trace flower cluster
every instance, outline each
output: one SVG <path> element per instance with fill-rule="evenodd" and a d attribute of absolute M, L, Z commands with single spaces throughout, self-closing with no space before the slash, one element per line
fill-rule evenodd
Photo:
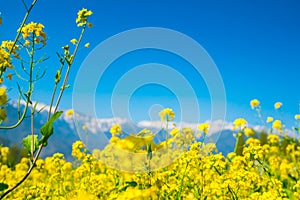
<path fill-rule="evenodd" d="M 19 52 L 18 54 L 19 46 L 17 45 L 12 45 L 15 43 L 11 41 L 2 41 L 0 48 L 0 71 L 1 73 L 5 72 L 7 68 L 13 68 L 11 56 L 12 54 L 15 58 L 19 58 Z M 3 81 L 1 78 L 0 83 L 0 85 Z"/>
<path fill-rule="evenodd" d="M 6 111 L 4 107 L 5 104 L 7 103 L 8 99 L 6 91 L 6 88 L 2 87 L 0 89 L 0 125 L 2 121 L 6 119 Z"/>
<path fill-rule="evenodd" d="M 34 42 L 38 44 L 41 43 L 45 46 L 46 44 L 46 34 L 44 31 L 44 25 L 39 23 L 31 22 L 28 24 L 24 25 L 21 29 L 22 36 L 25 41 L 24 45 L 28 46 Z"/>
<path fill-rule="evenodd" d="M 173 121 L 175 117 L 175 114 L 171 108 L 167 108 L 163 109 L 163 110 L 159 112 L 159 116 L 161 117 L 161 121 L 167 120 L 165 121 L 168 121 L 166 122 Z"/>
<path fill-rule="evenodd" d="M 256 99 L 254 99 L 250 101 L 250 105 L 252 109 L 257 108 L 259 105 L 260 107 L 260 101 Z"/>
<path fill-rule="evenodd" d="M 121 134 L 122 133 L 122 129 L 120 125 L 118 124 L 113 125 L 110 129 L 110 133 L 113 135 L 117 134 Z"/>
<path fill-rule="evenodd" d="M 203 123 L 199 125 L 198 128 L 198 129 L 204 133 L 204 134 L 208 134 L 208 129 L 209 131 L 210 125 L 207 123 Z"/>
<path fill-rule="evenodd" d="M 247 121 L 243 118 L 237 118 L 233 123 L 234 126 L 233 127 L 234 130 L 240 128 L 240 129 L 244 129 L 246 127 L 247 123 Z"/>
<path fill-rule="evenodd" d="M 90 10 L 85 9 L 87 8 L 83 8 L 82 10 L 78 11 L 76 21 L 78 27 L 83 26 L 87 24 L 87 20 L 89 16 L 90 16 L 94 13 Z M 90 23 L 88 23 L 88 27 L 92 27 L 92 24 Z"/>
<path fill-rule="evenodd" d="M 285 144 L 288 140 L 270 135 L 267 143 L 262 144 L 260 140 L 250 137 L 246 142 L 241 157 L 232 152 L 225 156 L 220 153 L 213 153 L 212 147 L 207 151 L 208 146 L 198 142 L 190 143 L 188 149 L 172 164 L 159 170 L 147 173 L 129 173 L 113 169 L 104 165 L 96 156 L 111 156 L 111 149 L 95 150 L 92 157 L 85 148 L 83 143 L 79 141 L 74 143 L 72 153 L 75 159 L 74 163 L 67 162 L 62 154 L 58 153 L 44 160 L 40 159 L 28 180 L 16 190 L 7 197 L 11 199 L 32 199 L 157 199 L 175 199 L 179 198 L 186 199 L 231 199 L 235 198 L 242 199 L 300 199 L 300 191 L 299 173 L 300 165 L 300 145 L 291 141 L 289 145 Z M 12 186 L 29 168 L 29 159 L 23 158 L 20 163 L 16 165 L 14 170 L 3 163 L 6 158 L 8 148 L 2 146 L 1 151 L 0 180 Z M 121 162 L 120 158 L 114 156 L 115 162 Z M 123 164 L 132 158 L 122 159 Z M 140 142 L 132 140 L 133 146 Z M 154 165 L 157 160 L 152 160 Z"/>
<path fill-rule="evenodd" d="M 82 141 L 76 141 L 72 147 L 73 162 L 68 162 L 62 153 L 56 153 L 51 157 L 38 160 L 29 178 L 8 196 L 9 199 L 85 199 L 90 200 L 103 199 L 107 200 L 124 199 L 187 199 L 191 200 L 204 199 L 244 199 L 249 200 L 280 199 L 284 200 L 291 199 L 300 199 L 300 140 L 278 133 L 255 132 L 252 128 L 247 127 L 247 121 L 243 118 L 239 118 L 234 121 L 233 125 L 238 131 L 237 143 L 234 151 L 224 155 L 217 150 L 215 144 L 201 142 L 196 140 L 194 131 L 190 128 L 174 128 L 170 130 L 171 137 L 163 141 L 155 141 L 155 134 L 145 128 L 136 134 L 122 135 L 122 127 L 117 124 L 112 126 L 110 130 L 112 135 L 108 145 L 103 150 L 95 149 L 90 153 Z M 29 158 L 22 158 L 20 162 L 13 167 L 7 165 L 10 151 L 8 147 L 0 147 L 0 183 L 6 184 L 10 187 L 26 174 L 31 162 Z M 159 113 L 164 121 L 174 120 L 175 113 L 170 109 L 165 109 Z M 207 135 L 210 124 L 204 123 L 199 125 L 198 129 Z M 276 119 L 273 124 L 274 128 L 282 130 L 282 122 Z"/>

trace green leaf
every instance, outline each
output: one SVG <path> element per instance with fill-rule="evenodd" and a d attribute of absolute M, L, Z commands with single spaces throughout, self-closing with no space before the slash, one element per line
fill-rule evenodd
<path fill-rule="evenodd" d="M 28 135 L 27 137 L 23 138 L 23 139 L 22 143 L 24 147 L 27 151 L 31 153 L 32 145 L 33 145 L 32 142 L 32 135 Z M 34 153 L 37 150 L 38 146 L 38 135 L 34 135 Z"/>
<path fill-rule="evenodd" d="M 60 117 L 63 112 L 64 111 L 57 111 L 59 112 L 54 113 L 48 121 L 41 127 L 40 131 L 42 135 L 42 140 L 41 138 L 40 144 L 44 144 L 42 145 L 47 146 L 47 142 L 49 138 L 53 133 L 53 123 Z"/>
<path fill-rule="evenodd" d="M 0 191 L 2 191 L 8 189 L 8 185 L 4 183 L 0 183 Z"/>
<path fill-rule="evenodd" d="M 126 181 L 127 186 L 134 187 L 136 187 L 138 185 L 137 182 L 133 181 Z"/>
<path fill-rule="evenodd" d="M 300 129 L 300 127 L 295 127 L 294 129 L 297 131 L 299 131 Z"/>

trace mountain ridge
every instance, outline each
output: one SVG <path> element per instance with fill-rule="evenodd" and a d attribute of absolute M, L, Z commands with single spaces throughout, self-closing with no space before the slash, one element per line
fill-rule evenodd
<path fill-rule="evenodd" d="M 116 118 L 98 119 L 85 115 L 75 113 L 73 117 L 69 117 L 64 114 L 54 123 L 54 134 L 49 138 L 48 145 L 42 152 L 40 156 L 44 158 L 52 155 L 57 152 L 63 153 L 68 161 L 72 160 L 71 152 L 73 143 L 78 140 L 82 139 L 84 142 L 85 130 L 81 127 L 86 126 L 88 133 L 89 141 L 94 141 L 96 142 L 93 148 L 99 145 L 103 147 L 107 143 L 110 136 L 109 130 L 112 125 L 116 123 L 120 124 L 124 130 L 130 130 L 132 127 L 141 129 L 145 128 L 149 128 L 150 130 L 159 134 L 163 127 L 162 123 L 149 121 L 144 120 L 138 123 L 138 125 L 134 127 L 127 119 Z M 235 138 L 232 136 L 233 132 L 230 128 L 232 123 L 224 123 L 222 127 L 222 121 L 213 121 L 211 125 L 209 136 L 218 136 L 217 147 L 219 151 L 226 155 L 229 152 L 233 150 L 235 142 Z M 1 130 L 0 135 L 0 142 L 5 146 L 11 146 L 14 144 L 21 146 L 22 140 L 25 137 L 30 134 L 31 126 L 31 122 L 30 118 L 25 118 L 23 122 L 16 128 L 11 130 Z M 40 104 L 38 110 L 43 107 L 45 109 L 36 115 L 34 132 L 39 133 L 39 129 L 46 123 L 49 109 L 45 104 Z M 7 105 L 7 120 L 5 124 L 13 123 L 17 115 L 17 104 L 14 102 Z M 194 131 L 197 128 L 197 124 L 183 122 L 176 125 L 179 127 L 191 127 Z M 103 133 L 101 137 L 99 137 L 99 133 Z M 25 105 L 21 104 L 21 108 Z"/>

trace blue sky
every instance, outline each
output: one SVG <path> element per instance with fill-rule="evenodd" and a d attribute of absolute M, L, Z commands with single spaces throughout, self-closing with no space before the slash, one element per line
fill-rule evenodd
<path fill-rule="evenodd" d="M 70 84 L 74 83 L 77 73 L 86 56 L 101 42 L 114 35 L 127 30 L 144 27 L 159 27 L 171 29 L 182 33 L 197 41 L 207 52 L 217 66 L 223 80 L 226 92 L 227 113 L 226 120 L 232 120 L 237 117 L 245 117 L 254 123 L 259 122 L 250 108 L 249 102 L 252 98 L 260 99 L 265 115 L 280 116 L 274 112 L 273 106 L 276 101 L 282 101 L 285 123 L 293 124 L 287 118 L 293 119 L 293 115 L 299 112 L 300 94 L 299 90 L 300 60 L 300 2 L 296 0 L 230 0 L 226 1 L 216 0 L 192 0 L 186 1 L 180 0 L 142 0 L 104 0 L 75 0 L 71 2 L 66 0 L 59 0 L 44 1 L 39 0 L 28 20 L 44 23 L 48 37 L 47 54 L 51 58 L 44 64 L 47 68 L 47 75 L 36 88 L 37 92 L 36 97 L 47 103 L 53 87 L 49 83 L 54 75 L 58 65 L 55 53 L 71 39 L 78 36 L 80 31 L 76 26 L 75 21 L 77 11 L 83 7 L 92 9 L 94 13 L 91 20 L 95 26 L 86 33 L 84 42 L 91 42 L 90 49 L 81 48 L 73 67 L 69 82 Z M 110 98 L 113 91 L 113 87 L 126 71 L 135 66 L 152 62 L 164 64 L 174 68 L 186 77 L 195 90 L 200 107 L 202 121 L 210 117 L 210 97 L 204 79 L 183 59 L 168 52 L 151 50 L 137 51 L 121 57 L 110 66 L 101 81 L 96 94 L 97 108 L 103 117 L 109 117 Z M 148 113 L 151 106 L 158 104 L 167 107 L 173 107 L 177 114 L 181 112 L 174 94 L 166 88 L 154 84 L 145 86 L 139 89 L 132 95 L 129 110 L 134 121 L 149 118 Z M 12 39 L 25 11 L 20 0 L 1 0 L 0 12 L 2 13 L 3 24 L 0 28 L 0 39 Z M 72 107 L 72 88 L 66 94 L 61 106 L 66 109 Z M 82 105 L 82 110 L 89 105 Z M 122 102 L 121 93 L 118 99 Z M 159 106 L 152 108 L 157 111 Z"/>

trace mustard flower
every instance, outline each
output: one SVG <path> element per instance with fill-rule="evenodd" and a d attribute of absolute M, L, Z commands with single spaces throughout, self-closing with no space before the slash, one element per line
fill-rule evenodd
<path fill-rule="evenodd" d="M 259 106 L 260 104 L 259 100 L 255 99 L 254 99 L 250 101 L 250 105 L 252 109 L 253 109 Z"/>
<path fill-rule="evenodd" d="M 82 128 L 84 130 L 86 130 L 88 127 L 85 125 L 83 125 Z"/>
<path fill-rule="evenodd" d="M 238 128 L 244 129 L 246 127 L 247 123 L 247 121 L 243 118 L 237 118 L 233 123 L 233 128 L 234 130 Z"/>
<path fill-rule="evenodd" d="M 0 47 L 0 70 L 1 72 L 5 72 L 7 68 L 13 68 L 11 56 L 10 51 L 15 58 L 19 58 L 18 49 L 19 51 L 19 46 L 17 45 L 16 44 L 13 49 L 13 46 L 14 42 L 12 41 L 2 41 Z M 4 80 L 0 81 L 3 82 L 3 81 Z"/>
<path fill-rule="evenodd" d="M 69 117 L 73 116 L 74 114 L 74 110 L 72 109 L 66 111 L 66 116 Z"/>
<path fill-rule="evenodd" d="M 75 45 L 78 41 L 76 41 L 78 40 L 74 38 L 70 40 L 71 43 Z"/>
<path fill-rule="evenodd" d="M 30 44 L 30 41 L 29 40 L 25 40 L 25 41 L 24 45 L 27 46 L 31 45 Z"/>
<path fill-rule="evenodd" d="M 254 130 L 251 128 L 246 128 L 245 127 L 244 132 L 246 136 L 250 136 L 255 134 Z"/>
<path fill-rule="evenodd" d="M 10 52 L 11 51 L 15 58 L 19 58 L 18 50 L 20 50 L 19 46 L 18 45 L 14 45 L 14 42 L 12 41 L 2 41 L 1 46 L 2 48 L 7 50 L 7 52 Z"/>
<path fill-rule="evenodd" d="M 64 50 L 64 54 L 67 55 L 69 54 L 69 45 L 66 45 L 61 48 Z"/>
<path fill-rule="evenodd" d="M 175 116 L 175 114 L 171 108 L 166 108 L 164 109 L 159 112 L 159 116 L 161 117 L 161 121 L 162 121 L 166 120 L 167 122 L 172 121 L 174 120 Z"/>
<path fill-rule="evenodd" d="M 120 125 L 118 124 L 113 125 L 110 129 L 110 133 L 113 135 L 122 133 L 122 129 Z"/>
<path fill-rule="evenodd" d="M 0 122 L 5 120 L 7 117 L 7 111 L 4 109 L 0 108 Z"/>
<path fill-rule="evenodd" d="M 273 117 L 267 117 L 267 118 L 266 122 L 269 123 L 273 121 L 274 120 Z"/>
<path fill-rule="evenodd" d="M 203 123 L 198 125 L 198 129 L 204 133 L 204 134 L 208 134 L 208 129 L 210 128 L 210 124 L 206 123 Z"/>
<path fill-rule="evenodd" d="M 0 106 L 5 105 L 3 104 L 7 103 L 8 100 L 6 88 L 5 87 L 1 87 L 0 90 Z"/>
<path fill-rule="evenodd" d="M 170 131 L 170 135 L 172 135 L 174 137 L 179 134 L 180 134 L 180 130 L 177 128 L 175 128 Z"/>
<path fill-rule="evenodd" d="M 86 43 L 84 46 L 86 47 L 84 48 L 89 48 L 90 47 L 90 43 Z"/>
<path fill-rule="evenodd" d="M 87 18 L 93 14 L 94 13 L 90 10 L 86 10 L 88 9 L 85 8 L 81 9 L 79 12 L 78 10 L 76 21 L 78 27 L 85 25 L 87 22 Z"/>
<path fill-rule="evenodd" d="M 271 133 L 268 137 L 268 142 L 271 144 L 275 144 L 279 143 L 280 139 L 278 135 L 272 134 Z"/>
<path fill-rule="evenodd" d="M 272 125 L 273 130 L 274 129 L 277 129 L 278 131 L 282 131 L 283 127 L 282 122 L 279 120 L 275 120 Z"/>
<path fill-rule="evenodd" d="M 38 43 L 42 42 L 45 47 L 46 43 L 46 33 L 44 31 L 44 25 L 39 23 L 31 22 L 29 24 L 25 24 L 22 28 L 21 31 L 23 39 L 26 40 L 32 33 L 36 39 L 37 37 L 36 43 Z"/>
<path fill-rule="evenodd" d="M 281 108 L 282 107 L 282 103 L 281 102 L 277 102 L 274 104 L 274 108 L 277 110 Z"/>

